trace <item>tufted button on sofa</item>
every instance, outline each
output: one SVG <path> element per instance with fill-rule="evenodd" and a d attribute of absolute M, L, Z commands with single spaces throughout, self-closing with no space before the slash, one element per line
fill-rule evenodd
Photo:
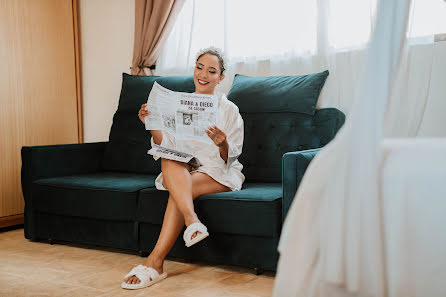
<path fill-rule="evenodd" d="M 105 246 L 137 251 L 144 255 L 151 251 L 159 235 L 169 193 L 155 189 L 154 181 L 160 170 L 160 163 L 145 153 L 150 146 L 149 135 L 136 116 L 141 104 L 146 102 L 149 93 L 155 81 L 167 88 L 177 91 L 194 92 L 193 77 L 144 77 L 124 74 L 119 106 L 114 116 L 108 142 L 22 147 L 22 186 L 25 202 L 25 237 L 32 240 L 48 239 Z M 255 78 L 237 75 L 228 96 L 238 107 L 244 121 L 245 135 L 243 150 L 239 160 L 244 166 L 245 182 L 241 191 L 203 195 L 194 201 L 197 213 L 210 232 L 210 237 L 191 248 L 186 248 L 180 235 L 169 256 L 270 270 L 276 270 L 278 258 L 277 248 L 284 219 L 307 166 L 318 150 L 333 138 L 344 122 L 345 114 L 334 108 L 315 109 L 317 100 L 328 73 L 324 72 L 300 76 Z"/>

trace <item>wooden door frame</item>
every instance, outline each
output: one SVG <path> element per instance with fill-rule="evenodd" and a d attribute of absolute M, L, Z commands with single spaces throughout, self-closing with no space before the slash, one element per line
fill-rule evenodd
<path fill-rule="evenodd" d="M 83 122 L 83 107 L 82 100 L 81 77 L 81 65 L 80 61 L 79 30 L 79 5 L 77 0 L 72 0 L 73 23 L 74 39 L 75 60 L 76 82 L 76 93 L 77 107 L 78 129 L 78 143 L 84 143 Z"/>

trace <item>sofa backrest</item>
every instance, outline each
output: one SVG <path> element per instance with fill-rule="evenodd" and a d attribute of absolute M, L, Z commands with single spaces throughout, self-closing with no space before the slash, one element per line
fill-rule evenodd
<path fill-rule="evenodd" d="M 344 114 L 335 108 L 324 108 L 316 111 L 314 116 L 297 113 L 249 113 L 241 112 L 245 125 L 245 137 L 243 151 L 239 159 L 244 167 L 243 172 L 246 177 L 246 181 L 255 182 L 281 182 L 282 178 L 282 156 L 287 152 L 297 151 L 318 148 L 323 146 L 333 139 L 336 133 L 344 122 L 345 118 Z"/>
<path fill-rule="evenodd" d="M 303 76 L 258 77 L 252 78 L 240 75 L 236 76 L 228 97 L 237 105 L 244 120 L 245 135 L 243 152 L 239 159 L 244 166 L 243 170 L 247 181 L 272 182 L 281 182 L 282 155 L 287 152 L 321 147 L 328 143 L 335 135 L 344 122 L 345 117 L 342 112 L 334 108 L 327 108 L 316 110 L 317 99 L 327 76 L 329 71 Z M 161 171 L 159 162 L 155 162 L 151 155 L 147 155 L 147 151 L 150 147 L 150 132 L 145 130 L 137 115 L 141 105 L 145 103 L 155 81 L 166 88 L 176 91 L 191 92 L 195 90 L 192 76 L 171 76 L 167 77 L 151 76 L 133 76 L 124 73 L 118 108 L 113 118 L 113 122 L 102 162 L 102 170 L 153 174 L 157 174 Z"/>
<path fill-rule="evenodd" d="M 174 91 L 187 92 L 194 92 L 195 88 L 192 76 L 171 76 L 167 77 L 153 76 L 133 76 L 124 73 L 118 108 L 114 115 L 112 125 L 109 136 L 109 141 L 106 147 L 102 163 L 102 170 L 153 174 L 157 174 L 161 171 L 160 166 L 160 162 L 155 162 L 152 156 L 146 153 L 150 147 L 150 140 L 151 134 L 145 128 L 138 117 L 138 112 L 142 104 L 147 102 L 147 99 L 155 81 L 164 87 Z"/>
<path fill-rule="evenodd" d="M 316 109 L 316 104 L 321 90 L 328 74 L 328 70 L 320 73 L 298 76 L 264 77 L 256 77 L 236 76 L 234 82 L 228 95 L 228 99 L 232 101 L 239 107 L 240 113 L 244 121 L 244 143 L 242 155 L 238 158 L 244 167 L 243 172 L 248 182 L 282 182 L 282 157 L 283 153 L 322 147 L 330 141 L 345 121 L 345 117 L 342 112 L 334 108 Z"/>

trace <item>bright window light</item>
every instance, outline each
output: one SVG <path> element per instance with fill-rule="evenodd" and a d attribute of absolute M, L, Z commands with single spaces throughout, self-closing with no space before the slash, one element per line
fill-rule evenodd
<path fill-rule="evenodd" d="M 253 59 L 259 60 L 280 59 L 291 56 L 315 55 L 318 51 L 324 52 L 327 47 L 339 51 L 348 50 L 365 46 L 369 42 L 376 13 L 377 0 L 329 0 L 323 1 L 305 0 L 187 0 L 177 20 L 171 35 L 171 49 L 165 49 L 165 57 L 175 57 L 163 62 L 171 69 L 184 64 L 180 61 L 188 60 L 187 66 L 195 65 L 194 54 L 204 47 L 212 45 L 223 49 L 232 62 Z M 412 40 L 428 40 L 432 42 L 432 35 L 446 32 L 446 0 L 412 0 L 412 6 L 408 29 L 408 37 Z M 176 50 L 185 48 L 182 50 L 175 54 Z M 422 39 L 425 35 L 431 37 Z"/>
<path fill-rule="evenodd" d="M 297 54 L 314 53 L 316 50 L 317 27 L 316 26 L 316 1 L 277 0 L 273 1 L 237 0 L 231 0 L 226 2 L 227 20 L 227 30 L 226 34 L 227 46 L 227 52 L 233 57 L 240 57 L 249 56 L 262 57 L 287 54 Z"/>
<path fill-rule="evenodd" d="M 371 35 L 372 25 L 374 20 L 374 16 L 376 12 L 376 0 L 330 0 L 328 27 L 329 45 L 336 49 L 341 49 L 358 47 L 366 44 L 369 40 Z"/>
<path fill-rule="evenodd" d="M 433 35 L 441 33 L 446 33 L 446 2 L 443 0 L 412 0 L 413 7 L 410 20 L 409 32 L 408 33 L 409 37 L 419 37 Z"/>
<path fill-rule="evenodd" d="M 194 7 L 194 17 L 191 38 L 191 52 L 196 53 L 202 48 L 212 45 L 223 49 L 224 47 L 225 24 L 224 1 L 212 0 L 196 0 Z M 192 3 L 194 1 L 188 1 Z"/>
<path fill-rule="evenodd" d="M 228 56 L 234 59 L 245 57 L 270 57 L 276 55 L 314 53 L 316 49 L 316 1 L 279 0 L 273 1 L 245 0 L 196 0 L 192 38 L 191 51 L 196 52 L 203 47 L 210 44 L 223 48 Z"/>

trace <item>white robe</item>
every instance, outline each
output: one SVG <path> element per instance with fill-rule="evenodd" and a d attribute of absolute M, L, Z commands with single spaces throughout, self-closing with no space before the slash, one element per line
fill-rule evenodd
<path fill-rule="evenodd" d="M 171 135 L 164 130 L 161 146 L 177 150 L 188 153 L 196 157 L 203 165 L 193 169 L 193 171 L 202 172 L 208 175 L 218 182 L 228 187 L 233 191 L 240 190 L 245 179 L 242 170 L 243 166 L 237 159 L 242 152 L 244 133 L 244 129 L 243 120 L 236 105 L 227 99 L 225 95 L 221 93 L 217 93 L 219 97 L 219 105 L 217 117 L 217 127 L 223 131 L 226 135 L 229 146 L 227 163 L 221 158 L 218 147 L 212 142 L 208 143 L 190 140 L 188 141 L 178 141 Z M 167 190 L 163 185 L 163 177 L 161 172 L 155 182 L 156 188 L 160 190 Z M 151 141 L 153 147 L 154 142 L 152 136 Z M 159 158 L 154 156 L 155 161 Z"/>

